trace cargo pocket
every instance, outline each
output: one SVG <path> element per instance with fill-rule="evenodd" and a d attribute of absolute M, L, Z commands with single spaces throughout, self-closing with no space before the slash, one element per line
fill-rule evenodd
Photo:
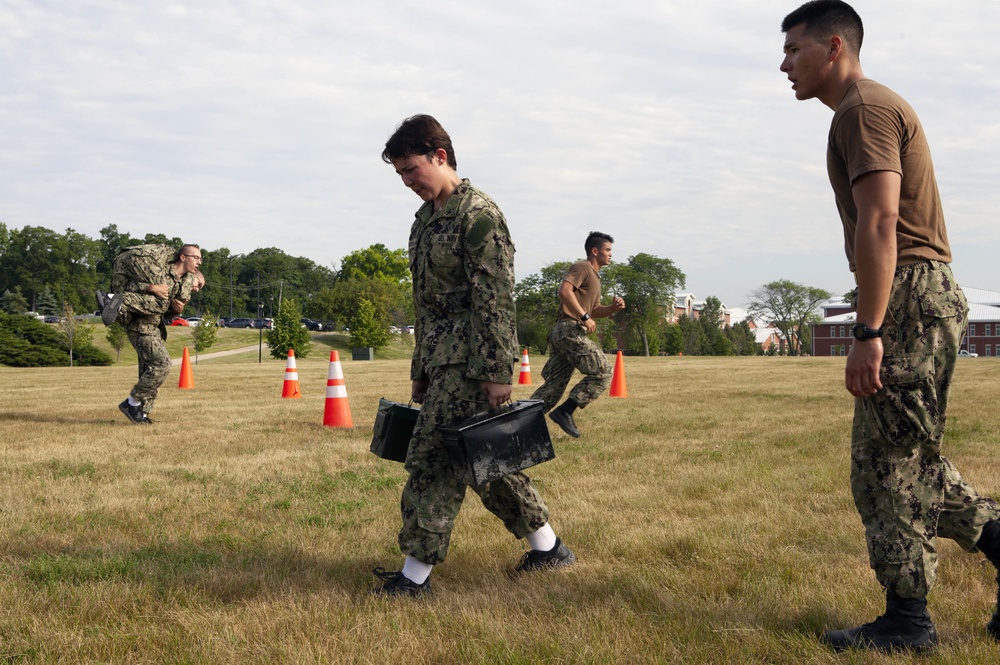
<path fill-rule="evenodd" d="M 883 389 L 866 399 L 874 419 L 886 441 L 891 445 L 911 448 L 935 435 L 939 412 L 934 376 L 933 355 L 901 356 L 884 360 L 880 372 Z"/>
<path fill-rule="evenodd" d="M 918 298 L 922 314 L 927 318 L 941 319 L 959 316 L 964 318 L 968 308 L 967 300 L 963 292 L 959 289 L 949 268 L 945 265 L 938 265 L 935 269 L 927 270 L 917 288 L 919 294 Z"/>
<path fill-rule="evenodd" d="M 887 564 L 893 568 L 919 560 L 922 556 L 923 550 L 922 544 L 910 537 L 905 536 L 894 530 L 887 532 L 881 531 L 875 532 L 866 528 L 866 538 L 868 546 L 871 567 L 878 572 L 881 566 Z M 892 528 L 890 523 L 887 528 Z M 883 581 L 880 576 L 879 582 Z"/>

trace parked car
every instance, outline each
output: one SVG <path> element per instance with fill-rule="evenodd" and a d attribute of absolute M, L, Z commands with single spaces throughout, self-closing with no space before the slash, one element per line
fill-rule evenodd
<path fill-rule="evenodd" d="M 56 315 L 44 315 L 44 323 L 57 324 L 61 322 L 61 317 Z"/>
<path fill-rule="evenodd" d="M 269 318 L 259 318 L 253 320 L 253 325 L 252 327 L 260 329 L 273 329 L 274 325 L 273 319 Z"/>
<path fill-rule="evenodd" d="M 968 351 L 964 349 L 959 351 L 958 356 L 961 357 L 978 357 L 978 353 Z"/>
<path fill-rule="evenodd" d="M 300 321 L 308 330 L 315 331 L 319 331 L 323 330 L 323 326 L 320 322 L 306 318 L 301 318 Z"/>
<path fill-rule="evenodd" d="M 197 326 L 203 321 L 202 317 L 194 316 L 185 317 L 188 322 L 189 326 Z"/>
<path fill-rule="evenodd" d="M 226 328 L 254 328 L 254 319 L 248 318 L 235 318 L 227 320 L 226 324 Z"/>
<path fill-rule="evenodd" d="M 170 324 L 172 326 L 188 326 L 190 325 L 188 321 L 182 317 L 175 317 Z"/>

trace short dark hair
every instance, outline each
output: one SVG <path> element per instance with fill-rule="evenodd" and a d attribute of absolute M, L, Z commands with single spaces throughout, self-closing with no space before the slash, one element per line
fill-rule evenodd
<path fill-rule="evenodd" d="M 457 162 L 450 137 L 443 127 L 434 117 L 424 114 L 419 114 L 403 120 L 386 143 L 382 156 L 383 161 L 391 164 L 393 160 L 410 157 L 414 155 L 429 155 L 439 149 L 444 149 L 447 155 L 447 162 L 452 168 L 457 170 Z"/>
<path fill-rule="evenodd" d="M 198 249 L 200 253 L 200 246 L 196 244 L 183 244 L 178 250 L 175 254 L 173 259 L 175 263 L 180 260 L 182 254 L 186 254 L 190 248 Z"/>
<path fill-rule="evenodd" d="M 782 32 L 786 33 L 799 24 L 805 24 L 805 32 L 813 37 L 825 39 L 836 34 L 842 38 L 849 52 L 859 56 L 863 40 L 864 32 L 862 20 L 855 10 L 843 0 L 811 0 L 786 16 L 781 25 Z"/>
<path fill-rule="evenodd" d="M 587 256 L 590 257 L 590 250 L 594 248 L 601 248 L 605 242 L 613 244 L 615 240 L 609 235 L 604 233 L 593 231 L 588 236 L 585 242 L 585 251 Z"/>

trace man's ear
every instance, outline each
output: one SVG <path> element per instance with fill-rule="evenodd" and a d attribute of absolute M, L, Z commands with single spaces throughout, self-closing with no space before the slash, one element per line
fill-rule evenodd
<path fill-rule="evenodd" d="M 830 62 L 834 61 L 844 52 L 844 46 L 842 38 L 838 35 L 833 35 L 829 40 L 829 47 L 828 58 Z"/>

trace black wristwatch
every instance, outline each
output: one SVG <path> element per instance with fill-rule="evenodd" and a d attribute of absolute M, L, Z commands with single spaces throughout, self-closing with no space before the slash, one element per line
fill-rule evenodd
<path fill-rule="evenodd" d="M 591 316 L 587 313 L 585 313 L 581 316 L 580 320 L 581 322 L 585 322 L 589 320 Z"/>
<path fill-rule="evenodd" d="M 863 341 L 882 337 L 883 333 L 882 328 L 871 328 L 863 323 L 858 323 L 853 326 L 852 331 L 853 336 L 856 340 Z"/>

